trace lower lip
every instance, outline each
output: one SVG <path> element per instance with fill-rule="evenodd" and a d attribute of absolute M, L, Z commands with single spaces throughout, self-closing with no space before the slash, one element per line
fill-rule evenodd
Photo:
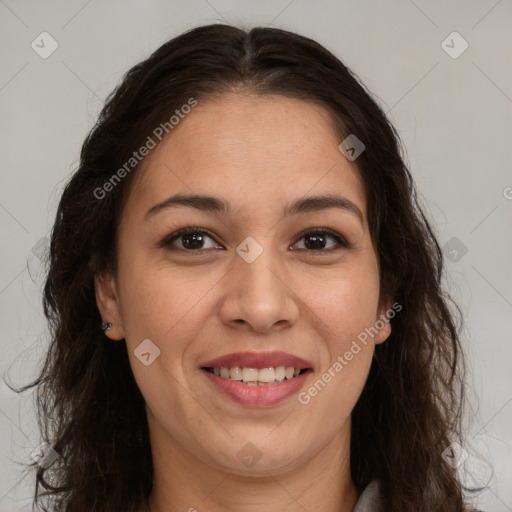
<path fill-rule="evenodd" d="M 224 378 L 215 375 L 207 370 L 201 369 L 202 373 L 212 382 L 217 389 L 223 392 L 234 401 L 240 404 L 250 406 L 274 406 L 300 390 L 311 371 L 307 370 L 298 376 L 291 379 L 286 379 L 282 381 L 271 385 L 255 386 L 249 386 L 238 381 Z"/>

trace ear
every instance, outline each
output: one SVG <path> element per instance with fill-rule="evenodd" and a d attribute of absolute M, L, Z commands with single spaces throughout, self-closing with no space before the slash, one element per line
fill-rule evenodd
<path fill-rule="evenodd" d="M 378 315 L 376 319 L 375 327 L 378 329 L 378 333 L 374 336 L 374 343 L 379 344 L 383 343 L 388 338 L 391 333 L 391 329 L 390 318 L 394 317 L 396 313 L 392 305 L 391 298 L 384 298 L 380 303 L 378 310 Z"/>
<path fill-rule="evenodd" d="M 103 321 L 111 324 L 112 326 L 109 330 L 105 331 L 105 335 L 112 340 L 122 340 L 125 336 L 122 324 L 122 318 L 120 305 L 116 286 L 115 277 L 110 273 L 106 273 L 95 276 L 95 293 L 97 306 Z"/>

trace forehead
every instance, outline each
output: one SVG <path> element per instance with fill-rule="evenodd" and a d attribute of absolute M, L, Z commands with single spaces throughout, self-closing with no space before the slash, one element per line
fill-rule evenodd
<path fill-rule="evenodd" d="M 282 203 L 310 194 L 340 193 L 358 205 L 365 215 L 366 206 L 364 188 L 355 164 L 347 160 L 338 148 L 341 141 L 328 112 L 317 104 L 280 96 L 258 96 L 246 94 L 228 94 L 199 101 L 197 106 L 179 122 L 170 133 L 147 157 L 134 182 L 138 197 L 146 203 L 155 203 L 176 192 L 217 195 L 226 197 L 228 201 L 242 204 L 253 212 L 261 210 L 261 204 Z"/>

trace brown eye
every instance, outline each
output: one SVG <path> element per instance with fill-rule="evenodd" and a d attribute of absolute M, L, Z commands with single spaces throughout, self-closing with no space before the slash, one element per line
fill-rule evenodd
<path fill-rule="evenodd" d="M 200 251 L 220 247 L 215 242 L 207 230 L 200 228 L 183 228 L 165 237 L 160 244 L 160 247 L 164 247 L 170 250 L 177 249 L 187 251 Z M 204 247 L 208 239 L 215 243 L 210 247 Z"/>
<path fill-rule="evenodd" d="M 304 247 L 299 247 L 300 250 L 305 250 L 311 252 L 317 251 L 322 252 L 328 252 L 332 250 L 335 250 L 341 247 L 349 248 L 350 244 L 339 234 L 329 229 L 319 228 L 318 229 L 310 230 L 302 235 L 299 240 L 304 240 Z M 329 239 L 334 240 L 334 244 L 331 243 L 331 247 L 326 247 Z"/>
<path fill-rule="evenodd" d="M 168 250 L 179 250 L 197 253 L 217 248 L 222 249 L 224 248 L 217 244 L 210 233 L 206 229 L 195 227 L 187 227 L 179 230 L 167 236 L 160 242 L 159 246 Z M 342 248 L 350 248 L 351 246 L 349 242 L 337 232 L 326 228 L 319 228 L 310 230 L 301 235 L 299 241 L 304 240 L 303 247 L 298 247 L 299 250 L 316 253 L 327 253 Z M 208 244 L 209 239 L 210 246 L 204 246 Z M 297 241 L 294 245 L 298 245 Z"/>

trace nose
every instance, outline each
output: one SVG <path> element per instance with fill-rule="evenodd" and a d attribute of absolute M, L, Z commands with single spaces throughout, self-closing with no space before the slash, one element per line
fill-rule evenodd
<path fill-rule="evenodd" d="M 299 320 L 300 300 L 293 286 L 291 275 L 284 266 L 279 264 L 278 258 L 274 256 L 270 248 L 266 248 L 256 260 L 250 263 L 236 255 L 231 272 L 226 276 L 225 293 L 219 312 L 220 318 L 225 325 L 247 329 L 260 333 L 293 326 Z"/>

